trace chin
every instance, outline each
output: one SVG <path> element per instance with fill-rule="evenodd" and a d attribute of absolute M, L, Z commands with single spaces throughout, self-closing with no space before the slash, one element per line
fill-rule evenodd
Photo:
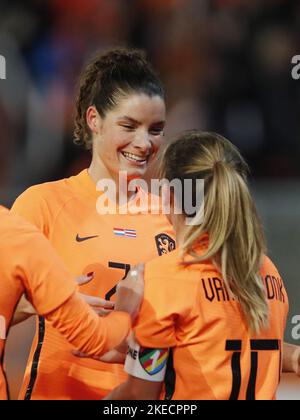
<path fill-rule="evenodd" d="M 128 179 L 131 180 L 141 178 L 143 178 L 145 175 L 147 168 L 144 169 L 136 170 L 135 171 L 129 170 L 127 172 Z"/>

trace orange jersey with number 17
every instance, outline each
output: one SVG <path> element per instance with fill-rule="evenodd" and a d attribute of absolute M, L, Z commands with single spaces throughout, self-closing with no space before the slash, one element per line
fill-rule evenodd
<path fill-rule="evenodd" d="M 148 381 L 154 380 L 155 374 L 164 368 L 165 357 L 162 349 L 171 348 L 173 363 L 169 363 L 166 373 L 166 393 L 168 398 L 184 400 L 189 399 L 250 399 L 274 399 L 281 373 L 281 352 L 288 309 L 288 297 L 281 278 L 272 262 L 265 256 L 261 271 L 261 281 L 264 283 L 270 311 L 270 325 L 258 335 L 251 334 L 241 310 L 240 304 L 231 297 L 220 274 L 210 262 L 184 267 L 179 264 L 179 250 L 145 264 L 145 288 L 144 301 L 135 328 L 136 341 L 142 348 L 139 354 L 140 364 L 144 369 L 143 378 L 148 377 Z M 151 360 L 157 353 L 161 355 L 159 360 Z M 160 353 L 151 351 L 149 349 L 161 349 Z"/>
<path fill-rule="evenodd" d="M 148 261 L 175 248 L 173 229 L 164 216 L 147 214 L 101 215 L 97 212 L 96 205 L 100 195 L 88 173 L 86 169 L 77 176 L 55 182 L 35 186 L 26 191 L 16 201 L 12 210 L 33 223 L 45 234 L 74 276 L 94 272 L 94 280 L 79 289 L 82 293 L 113 300 L 116 285 L 126 274 L 131 266 L 140 262 Z M 38 324 L 38 330 L 31 351 L 26 370 L 20 398 L 33 399 L 100 399 L 126 379 L 122 366 L 102 363 L 88 359 L 79 359 L 71 355 L 69 344 L 47 323 L 41 318 Z"/>

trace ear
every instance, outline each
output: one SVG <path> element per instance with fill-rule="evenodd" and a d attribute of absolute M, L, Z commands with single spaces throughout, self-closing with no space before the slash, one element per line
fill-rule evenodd
<path fill-rule="evenodd" d="M 102 120 L 102 119 L 97 110 L 95 107 L 96 106 L 91 106 L 87 109 L 86 114 L 86 119 L 88 126 L 93 134 L 98 134 L 101 128 Z"/>

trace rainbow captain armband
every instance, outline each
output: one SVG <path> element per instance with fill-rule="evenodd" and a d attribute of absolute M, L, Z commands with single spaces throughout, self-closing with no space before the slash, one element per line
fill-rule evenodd
<path fill-rule="evenodd" d="M 163 382 L 165 377 L 167 362 L 169 353 L 169 349 L 153 349 L 141 347 L 139 344 L 132 340 L 128 351 L 125 363 L 125 370 L 128 374 L 137 378 L 142 379 L 153 382 Z"/>

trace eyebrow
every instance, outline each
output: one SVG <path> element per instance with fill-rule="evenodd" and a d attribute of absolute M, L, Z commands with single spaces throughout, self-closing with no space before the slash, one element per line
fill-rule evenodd
<path fill-rule="evenodd" d="M 118 117 L 118 121 L 125 120 L 129 121 L 134 124 L 140 125 L 141 123 L 138 121 L 130 117 L 125 115 L 126 116 L 123 116 L 119 118 Z M 151 123 L 151 126 L 156 125 L 163 125 L 165 124 L 165 120 L 161 120 L 163 121 L 158 121 L 153 123 L 152 125 Z"/>

